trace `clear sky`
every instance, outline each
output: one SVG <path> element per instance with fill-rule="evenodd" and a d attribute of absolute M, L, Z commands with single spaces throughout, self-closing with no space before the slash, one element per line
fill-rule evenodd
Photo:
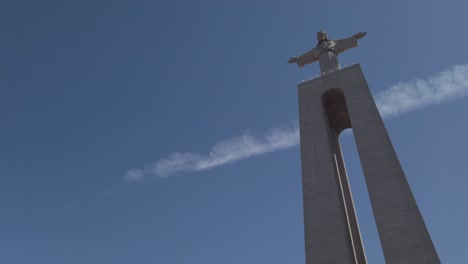
<path fill-rule="evenodd" d="M 468 263 L 467 156 L 468 68 L 467 0 L 324 1 L 216 0 L 184 1 L 17 1 L 0 2 L 0 264 L 122 264 L 126 263 L 149 264 L 218 264 L 305 264 L 300 159 L 297 137 L 298 104 L 296 83 L 319 72 L 316 64 L 299 68 L 286 62 L 289 57 L 299 55 L 314 47 L 316 31 L 324 29 L 333 40 L 348 37 L 360 31 L 369 32 L 357 47 L 339 55 L 341 65 L 359 62 L 385 119 L 386 126 L 433 240 L 443 263 Z M 341 138 L 368 261 L 374 264 L 384 263 L 362 173 L 351 133 L 347 132 Z"/>

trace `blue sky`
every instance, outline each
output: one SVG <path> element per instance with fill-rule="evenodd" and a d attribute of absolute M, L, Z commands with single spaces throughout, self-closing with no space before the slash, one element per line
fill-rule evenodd
<path fill-rule="evenodd" d="M 318 73 L 318 64 L 299 68 L 286 62 L 289 57 L 300 55 L 314 46 L 316 31 L 324 29 L 332 39 L 344 38 L 360 31 L 369 32 L 356 48 L 339 55 L 341 65 L 360 62 L 370 87 L 384 114 L 386 126 L 440 257 L 443 263 L 468 263 L 468 215 L 465 204 L 468 200 L 467 157 L 468 67 L 466 1 L 321 1 L 203 1 L 4 1 L 0 3 L 0 88 L 0 177 L 0 263 L 18 264 L 29 263 L 162 263 L 253 263 L 305 263 L 303 233 L 300 157 L 296 134 L 298 112 L 296 83 Z M 369 263 L 384 263 L 352 135 L 349 131 L 341 139 Z"/>

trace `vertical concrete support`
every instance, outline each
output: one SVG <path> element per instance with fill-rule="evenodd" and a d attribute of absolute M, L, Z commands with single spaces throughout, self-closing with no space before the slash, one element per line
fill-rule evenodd
<path fill-rule="evenodd" d="M 357 223 L 345 168 L 338 139 L 339 132 L 330 127 L 327 110 L 324 108 L 322 96 L 327 89 L 319 84 L 312 87 L 299 88 L 300 127 L 303 191 L 306 256 L 306 264 L 320 263 L 361 264 L 366 263 L 365 256 Z"/>
<path fill-rule="evenodd" d="M 440 263 L 439 259 L 393 147 L 368 87 L 360 66 L 357 64 L 299 85 L 299 102 L 301 141 L 301 149 L 305 227 L 306 253 L 307 264 L 324 263 L 365 263 L 365 258 L 346 174 L 337 136 L 344 128 L 352 127 L 371 202 L 385 258 L 387 264 L 433 264 Z"/>

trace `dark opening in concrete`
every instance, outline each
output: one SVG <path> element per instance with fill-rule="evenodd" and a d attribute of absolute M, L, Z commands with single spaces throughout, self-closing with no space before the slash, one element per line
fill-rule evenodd
<path fill-rule="evenodd" d="M 332 88 L 323 93 L 322 98 L 322 103 L 326 111 L 329 122 L 331 128 L 335 130 L 338 135 L 344 130 L 351 127 L 351 123 L 348 112 L 345 98 L 343 92 L 338 88 Z"/>

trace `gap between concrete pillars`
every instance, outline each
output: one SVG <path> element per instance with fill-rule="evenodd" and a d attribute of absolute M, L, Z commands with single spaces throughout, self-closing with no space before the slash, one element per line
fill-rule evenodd
<path fill-rule="evenodd" d="M 341 186 L 342 194 L 345 205 L 346 214 L 349 228 L 350 236 L 356 263 L 359 264 L 366 264 L 367 262 L 360 232 L 359 228 L 358 219 L 356 213 L 349 183 L 348 177 L 345 166 L 344 159 L 342 155 L 342 151 L 340 146 L 338 137 L 336 138 L 337 144 L 335 145 L 336 165 L 337 165 L 339 181 Z"/>

